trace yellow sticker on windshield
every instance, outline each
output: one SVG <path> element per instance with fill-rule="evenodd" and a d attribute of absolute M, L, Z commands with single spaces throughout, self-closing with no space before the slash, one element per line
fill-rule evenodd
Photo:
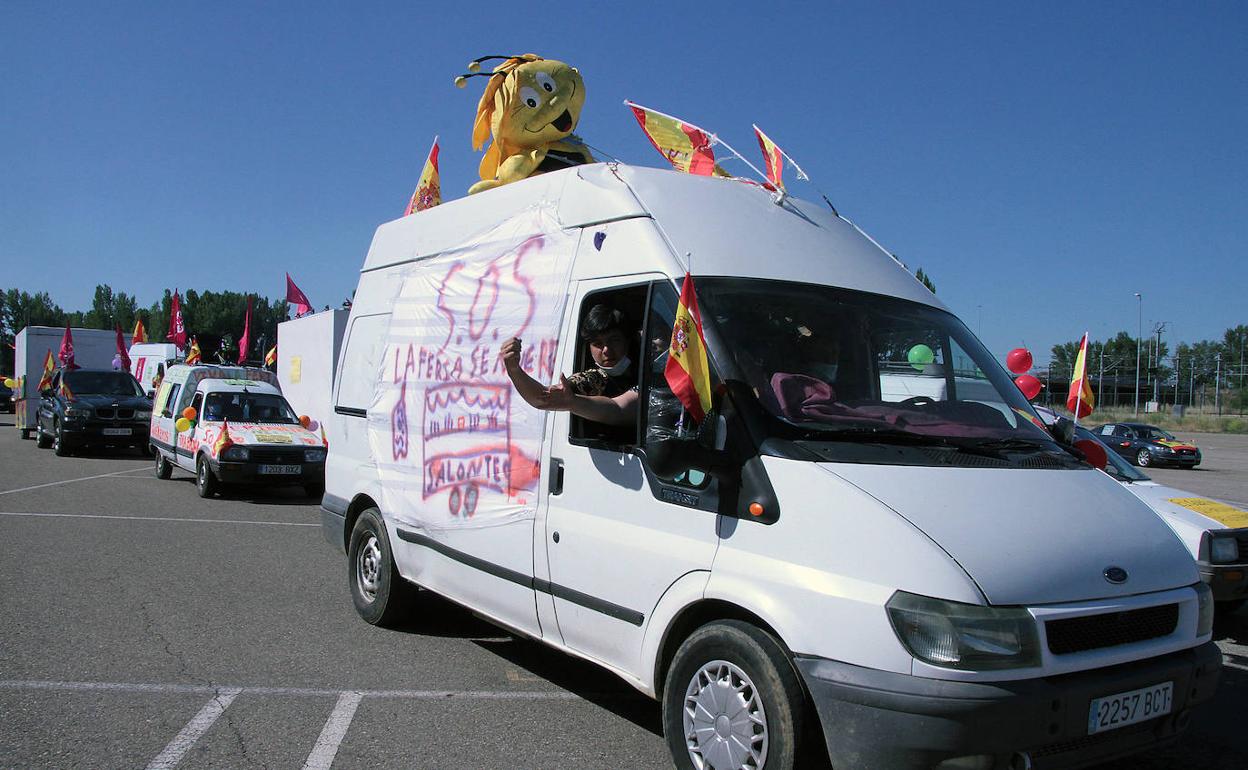
<path fill-rule="evenodd" d="M 1169 502 L 1189 509 L 1223 524 L 1230 528 L 1248 527 L 1248 512 L 1227 504 L 1204 498 L 1170 498 Z"/>
<path fill-rule="evenodd" d="M 287 434 L 279 433 L 268 431 L 255 431 L 254 435 L 257 441 L 264 443 L 279 443 L 288 444 L 293 443 L 292 437 Z"/>

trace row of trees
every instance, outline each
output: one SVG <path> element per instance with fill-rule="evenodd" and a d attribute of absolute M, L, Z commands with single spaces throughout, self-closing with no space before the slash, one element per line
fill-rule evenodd
<path fill-rule="evenodd" d="M 1140 400 L 1167 400 L 1173 403 L 1195 403 L 1197 392 L 1216 385 L 1232 394 L 1231 408 L 1239 409 L 1248 404 L 1248 325 L 1242 324 L 1225 330 L 1221 339 L 1178 344 L 1172 355 L 1169 344 L 1155 336 L 1139 341 L 1140 369 Z M 1135 387 L 1137 340 L 1125 330 L 1106 341 L 1089 341 L 1088 373 L 1095 380 L 1103 374 L 1107 381 L 1120 382 L 1125 378 Z M 1055 379 L 1069 380 L 1078 350 L 1079 339 L 1053 346 L 1049 371 Z"/>
<path fill-rule="evenodd" d="M 73 327 L 111 329 L 118 323 L 126 334 L 132 331 L 137 319 L 142 319 L 149 341 L 163 341 L 168 331 L 173 292 L 166 290 L 160 300 L 140 309 L 135 296 L 115 291 L 106 284 L 96 286 L 91 308 L 84 311 L 66 311 L 54 303 L 47 292 L 30 293 L 16 289 L 0 290 L 0 370 L 8 374 L 13 371 L 13 345 L 17 332 L 28 325 L 62 327 L 68 324 Z M 215 362 L 217 353 L 223 346 L 237 355 L 237 341 L 242 333 L 248 295 L 233 291 L 218 292 L 189 289 L 180 297 L 185 327 L 198 341 L 205 360 Z M 258 360 L 264 353 L 263 343 L 270 346 L 276 338 L 276 324 L 289 318 L 289 307 L 286 300 L 253 296 L 252 325 L 253 344 L 249 355 Z"/>

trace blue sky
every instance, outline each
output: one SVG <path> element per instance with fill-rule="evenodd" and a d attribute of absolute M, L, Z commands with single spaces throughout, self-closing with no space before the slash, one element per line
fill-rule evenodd
<path fill-rule="evenodd" d="M 1136 291 L 1142 292 L 1145 334 L 1154 320 L 1168 320 L 1167 341 L 1194 341 L 1248 321 L 1248 148 L 1248 5 L 1241 3 L 584 3 L 40 3 L 10 0 L 0 10 L 0 286 L 48 292 L 66 309 L 87 308 L 96 282 L 137 294 L 144 305 L 172 286 L 282 294 L 287 269 L 319 308 L 348 296 L 376 225 L 401 215 L 434 134 L 440 135 L 444 197 L 459 196 L 476 177 L 469 132 L 482 81 L 457 90 L 451 81 L 475 55 L 535 52 L 579 67 L 589 94 L 578 133 L 628 163 L 662 164 L 621 102 L 627 97 L 715 131 L 754 162 L 758 153 L 749 124 L 757 122 L 802 165 L 842 212 L 909 264 L 931 274 L 941 296 L 999 355 L 1024 342 L 1044 361 L 1053 343 L 1137 327 Z"/>

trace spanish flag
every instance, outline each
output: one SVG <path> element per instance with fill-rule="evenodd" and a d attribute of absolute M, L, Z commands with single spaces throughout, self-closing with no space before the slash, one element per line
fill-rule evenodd
<path fill-rule="evenodd" d="M 784 157 L 783 153 L 780 149 L 758 126 L 753 125 L 764 159 L 766 175 L 770 183 L 781 190 L 785 189 L 783 181 Z"/>
<path fill-rule="evenodd" d="M 434 207 L 441 203 L 440 182 L 438 163 L 439 150 L 438 137 L 435 137 L 417 186 L 404 213 L 405 216 Z"/>
<path fill-rule="evenodd" d="M 136 321 L 132 336 L 132 344 L 147 343 L 145 328 L 140 318 L 136 317 Z"/>
<path fill-rule="evenodd" d="M 272 348 L 267 351 L 264 358 L 264 366 L 275 366 L 277 362 L 277 345 L 275 344 Z"/>
<path fill-rule="evenodd" d="M 192 336 L 190 348 L 189 348 L 185 362 L 186 365 L 193 365 L 201 363 L 202 359 L 202 354 L 195 337 Z"/>
<path fill-rule="evenodd" d="M 49 348 L 46 355 L 43 367 L 43 371 L 36 390 L 40 392 L 51 387 L 55 366 L 53 354 Z"/>
<path fill-rule="evenodd" d="M 218 459 L 221 457 L 222 452 L 235 444 L 229 433 L 228 424 L 228 419 L 223 422 L 221 430 L 213 444 L 213 451 Z"/>
<path fill-rule="evenodd" d="M 1081 341 L 1072 374 L 1072 379 L 1068 393 L 1066 407 L 1079 419 L 1087 416 L 1092 413 L 1094 405 L 1094 398 L 1087 375 L 1087 358 L 1088 336 L 1086 332 Z"/>
<path fill-rule="evenodd" d="M 668 359 L 664 372 L 667 382 L 681 402 L 697 421 L 701 421 L 711 407 L 711 390 L 710 373 L 705 341 L 692 277 L 688 272 L 684 279 L 674 321 Z"/>
<path fill-rule="evenodd" d="M 644 132 L 654 146 L 677 170 L 691 174 L 709 176 L 731 176 L 716 166 L 713 146 L 717 141 L 713 135 L 697 127 L 673 117 L 630 102 L 626 101 Z"/>

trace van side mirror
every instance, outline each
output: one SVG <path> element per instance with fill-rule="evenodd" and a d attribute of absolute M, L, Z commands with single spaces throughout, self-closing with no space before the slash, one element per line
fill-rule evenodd
<path fill-rule="evenodd" d="M 1069 446 L 1073 445 L 1074 441 L 1074 424 L 1070 419 L 1059 416 L 1054 424 L 1049 427 L 1049 431 L 1056 441 L 1064 445 Z"/>
<path fill-rule="evenodd" d="M 726 451 L 706 448 L 692 438 L 663 438 L 648 440 L 644 446 L 646 460 L 652 471 L 661 478 L 671 479 L 690 468 L 696 468 L 712 474 L 718 469 L 722 471 L 727 461 L 728 455 Z"/>

